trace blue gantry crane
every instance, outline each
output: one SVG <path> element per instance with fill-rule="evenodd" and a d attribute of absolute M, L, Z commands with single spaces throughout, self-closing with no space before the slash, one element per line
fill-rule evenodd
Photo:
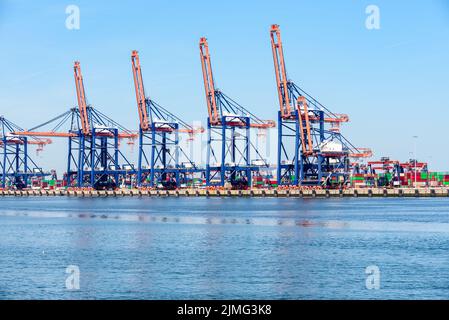
<path fill-rule="evenodd" d="M 0 124 L 1 128 L 0 135 L 0 174 L 1 188 L 5 188 L 12 187 L 18 189 L 22 189 L 30 186 L 30 179 L 34 177 L 43 177 L 51 174 L 45 171 L 40 167 L 36 163 L 30 156 L 29 145 L 37 145 L 37 151 L 40 151 L 46 145 L 52 142 L 50 139 L 38 139 L 15 135 L 14 132 L 22 131 L 24 130 L 20 127 L 2 116 L 0 116 Z"/>
<path fill-rule="evenodd" d="M 303 90 L 287 77 L 279 25 L 272 25 L 270 32 L 280 110 L 278 114 L 278 136 L 277 179 L 278 185 L 317 185 L 328 186 L 332 184 L 343 184 L 350 175 L 350 158 L 364 158 L 372 156 L 371 149 L 354 147 L 340 132 L 340 124 L 349 120 L 348 116 L 343 114 L 335 114 Z"/>
<path fill-rule="evenodd" d="M 132 68 L 139 118 L 139 147 L 137 177 L 137 185 L 140 187 L 156 187 L 160 185 L 167 189 L 174 189 L 185 183 L 191 182 L 195 176 L 202 175 L 204 170 L 198 167 L 182 148 L 180 144 L 180 133 L 188 135 L 189 139 L 193 139 L 194 135 L 204 131 L 203 127 L 195 128 L 184 121 L 145 95 L 142 73 L 138 51 L 134 50 L 131 55 Z"/>
<path fill-rule="evenodd" d="M 275 127 L 275 122 L 268 120 L 262 120 L 218 89 L 215 86 L 208 43 L 206 38 L 202 37 L 199 42 L 201 62 L 207 106 L 208 111 L 207 128 L 207 143 L 206 186 L 224 186 L 227 181 L 235 188 L 245 188 L 251 185 L 252 173 L 259 171 L 260 167 L 268 167 L 268 163 L 262 157 L 251 141 L 250 134 L 252 128 L 265 129 Z M 251 151 L 256 153 L 258 157 L 252 161 L 251 155 Z"/>
<path fill-rule="evenodd" d="M 126 138 L 133 141 L 138 135 L 125 128 L 87 103 L 80 64 L 77 60 L 74 64 L 74 74 L 78 104 L 78 108 L 72 108 L 66 112 L 46 122 L 26 131 L 18 131 L 14 133 L 20 136 L 43 137 L 68 137 L 67 171 L 65 179 L 68 187 L 104 189 L 114 189 L 126 175 L 135 175 L 135 168 L 127 159 L 119 148 L 119 141 Z M 50 126 L 50 130 L 43 130 Z"/>

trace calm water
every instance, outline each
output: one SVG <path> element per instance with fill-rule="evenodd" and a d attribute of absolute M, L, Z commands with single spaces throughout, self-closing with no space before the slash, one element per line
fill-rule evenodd
<path fill-rule="evenodd" d="M 242 298 L 249 299 L 372 299 L 449 298 L 449 199 L 312 199 L 152 198 L 24 198 L 0 198 L 0 299 L 218 299 Z M 367 290 L 365 268 L 374 264 L 380 268 L 380 290 Z M 67 265 L 77 265 L 80 270 L 80 290 L 72 291 L 66 289 Z"/>

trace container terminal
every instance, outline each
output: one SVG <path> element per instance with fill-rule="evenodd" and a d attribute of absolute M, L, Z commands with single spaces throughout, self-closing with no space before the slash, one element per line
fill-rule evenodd
<path fill-rule="evenodd" d="M 58 195 L 91 196 L 145 195 L 168 196 L 312 196 L 448 196 L 449 173 L 430 171 L 427 163 L 414 159 L 403 161 L 383 157 L 374 161 L 371 148 L 354 146 L 349 138 L 342 134 L 342 127 L 349 122 L 349 115 L 332 111 L 288 78 L 279 25 L 271 25 L 267 39 L 271 44 L 278 104 L 276 120 L 264 120 L 216 87 L 208 39 L 202 36 L 199 41 L 200 66 L 204 81 L 206 128 L 192 126 L 180 115 L 176 115 L 160 104 L 145 90 L 139 52 L 132 50 L 130 59 L 136 99 L 136 130 L 127 129 L 87 102 L 80 61 L 76 61 L 73 67 L 77 105 L 45 122 L 25 130 L 4 116 L 0 116 L 0 195 Z M 31 145 L 39 153 L 55 139 L 62 139 L 67 142 L 66 169 L 62 176 L 34 160 L 30 151 Z M 184 136 L 191 142 L 201 133 L 207 133 L 206 163 L 195 163 L 191 154 L 181 146 L 180 137 Z M 277 155 L 275 164 L 265 159 L 253 137 L 266 136 L 268 130 L 277 130 Z M 123 140 L 128 145 L 138 144 L 137 164 L 132 162 L 122 148 Z"/>

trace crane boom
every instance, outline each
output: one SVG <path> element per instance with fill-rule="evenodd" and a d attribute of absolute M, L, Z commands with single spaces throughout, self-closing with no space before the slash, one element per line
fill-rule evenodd
<path fill-rule="evenodd" d="M 133 50 L 131 56 L 135 89 L 137 104 L 141 129 L 145 131 L 149 129 L 149 119 L 147 110 L 146 105 L 146 101 L 144 88 L 140 63 L 139 55 L 137 50 Z"/>
<path fill-rule="evenodd" d="M 291 116 L 291 104 L 289 96 L 288 88 L 288 84 L 284 57 L 279 25 L 273 24 L 270 31 L 272 49 L 275 71 L 277 87 L 281 116 L 284 118 Z"/>
<path fill-rule="evenodd" d="M 308 107 L 306 97 L 300 96 L 297 100 L 297 106 L 298 116 L 300 128 L 301 141 L 303 141 L 302 145 L 303 153 L 306 154 L 313 154 L 313 143 L 311 135 L 311 131 L 310 124 Z"/>
<path fill-rule="evenodd" d="M 76 87 L 78 104 L 82 129 L 83 134 L 87 135 L 90 134 L 90 130 L 89 119 L 87 112 L 87 106 L 84 87 L 82 74 L 81 71 L 80 62 L 75 60 L 74 67 L 74 75 Z"/>
<path fill-rule="evenodd" d="M 17 136 L 41 137 L 48 138 L 56 137 L 60 137 L 64 138 L 65 137 L 69 138 L 78 136 L 78 134 L 71 132 L 56 132 L 52 131 L 50 132 L 28 131 L 16 131 L 12 133 Z M 119 132 L 117 135 L 118 138 L 122 139 L 134 139 L 138 137 L 138 134 L 129 132 Z M 110 132 L 107 132 L 103 133 L 97 133 L 97 136 L 104 136 L 113 137 L 113 134 L 109 133 Z M 36 143 L 39 144 L 41 143 Z"/>
<path fill-rule="evenodd" d="M 209 118 L 211 124 L 218 124 L 220 121 L 218 113 L 215 92 L 215 88 L 212 70 L 209 49 L 206 37 L 201 37 L 199 43 L 201 60 L 203 76 L 205 92 L 207 103 Z"/>
<path fill-rule="evenodd" d="M 44 146 L 52 143 L 52 140 L 50 139 L 42 139 L 40 140 L 27 141 L 26 143 L 29 145 L 33 145 Z M 24 144 L 24 142 L 16 138 L 16 139 L 15 140 L 14 137 L 8 139 L 7 143 L 12 142 L 10 143 Z M 3 141 L 0 141 L 0 145 L 3 145 Z"/>

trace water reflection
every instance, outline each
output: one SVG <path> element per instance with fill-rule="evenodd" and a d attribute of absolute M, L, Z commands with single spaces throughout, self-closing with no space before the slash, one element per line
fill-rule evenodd
<path fill-rule="evenodd" d="M 294 299 L 301 298 L 371 298 L 375 295 L 364 288 L 365 266 L 376 264 L 382 269 L 384 291 L 378 294 L 382 298 L 408 298 L 411 292 L 432 297 L 441 297 L 447 294 L 441 290 L 441 283 L 449 283 L 448 260 L 445 250 L 449 245 L 449 201 L 445 199 L 312 199 L 263 199 L 145 198 L 87 199 L 65 198 L 30 198 L 18 202 L 11 198 L 3 198 L 0 213 L 0 298 L 94 298 L 99 299 L 146 298 L 150 299 L 245 298 L 257 299 L 278 298 Z M 69 292 L 64 287 L 65 267 L 70 264 L 79 265 L 81 272 L 81 291 Z"/>

